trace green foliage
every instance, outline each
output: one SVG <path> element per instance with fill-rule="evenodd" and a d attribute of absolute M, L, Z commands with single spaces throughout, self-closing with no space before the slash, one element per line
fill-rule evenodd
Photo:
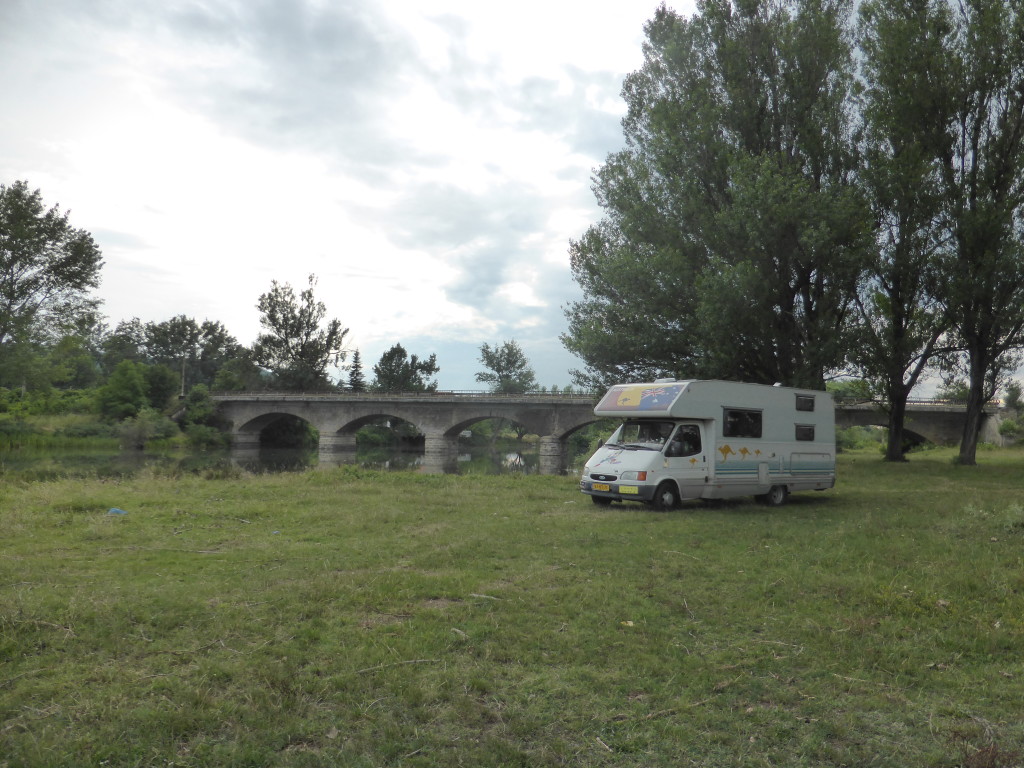
<path fill-rule="evenodd" d="M 864 122 L 859 175 L 876 222 L 873 253 L 868 262 L 854 309 L 855 328 L 849 356 L 852 366 L 870 381 L 880 400 L 888 404 L 891 415 L 888 459 L 901 459 L 902 414 L 908 395 L 934 360 L 938 345 L 950 328 L 950 316 L 942 307 L 940 284 L 940 257 L 945 238 L 938 226 L 943 203 L 935 166 L 926 146 L 935 134 L 944 131 L 943 111 L 949 106 L 949 70 L 943 43 L 936 32 L 948 25 L 942 5 L 900 1 L 862 3 L 858 43 L 862 52 L 863 90 L 859 107 Z"/>
<path fill-rule="evenodd" d="M 160 364 L 142 366 L 142 372 L 145 383 L 147 402 L 150 407 L 159 411 L 165 409 L 180 391 L 180 376 L 167 366 Z"/>
<path fill-rule="evenodd" d="M 537 386 L 534 372 L 521 348 L 515 340 L 509 340 L 492 348 L 487 342 L 480 347 L 480 362 L 488 369 L 475 375 L 476 381 L 490 385 L 491 392 L 501 394 L 521 394 L 534 390 Z"/>
<path fill-rule="evenodd" d="M 0 369 L 10 370 L 14 348 L 30 339 L 58 335 L 60 326 L 70 324 L 95 307 L 96 302 L 87 297 L 87 293 L 98 286 L 102 256 L 89 232 L 71 227 L 68 214 L 55 207 L 45 211 L 40 190 L 31 191 L 26 181 L 16 181 L 10 186 L 0 185 Z"/>
<path fill-rule="evenodd" d="M 184 425 L 194 425 L 207 426 L 215 428 L 221 428 L 225 426 L 222 418 L 218 415 L 216 403 L 212 400 L 208 388 L 201 383 L 192 388 L 183 401 L 184 414 L 181 420 Z"/>
<path fill-rule="evenodd" d="M 314 299 L 315 275 L 309 275 L 308 288 L 296 297 L 291 286 L 273 281 L 271 291 L 260 296 L 257 306 L 260 312 L 260 324 L 267 331 L 258 337 L 253 347 L 253 361 L 273 373 L 276 385 L 286 390 L 303 391 L 321 391 L 333 388 L 327 374 L 327 368 L 344 360 L 343 343 L 348 332 L 337 319 L 331 319 L 321 328 L 326 316 L 326 305 Z"/>
<path fill-rule="evenodd" d="M 353 354 L 352 361 L 349 368 L 348 387 L 349 390 L 356 393 L 365 392 L 367 388 L 363 371 L 360 353 L 357 348 Z"/>
<path fill-rule="evenodd" d="M 144 406 L 133 416 L 122 420 L 118 427 L 118 434 L 122 448 L 140 450 L 144 449 L 147 443 L 154 440 L 166 440 L 180 433 L 175 423 L 154 409 Z"/>
<path fill-rule="evenodd" d="M 937 399 L 962 403 L 967 401 L 970 393 L 970 388 L 969 384 L 961 379 L 951 379 L 943 382 L 936 392 Z"/>
<path fill-rule="evenodd" d="M 1024 429 L 1019 420 L 1007 418 L 1002 420 L 998 430 L 1000 435 L 1012 439 L 1016 439 L 1020 437 Z"/>
<path fill-rule="evenodd" d="M 238 357 L 228 360 L 216 373 L 212 385 L 213 391 L 258 391 L 267 389 L 271 378 L 263 372 L 253 361 L 250 354 L 242 350 Z"/>
<path fill-rule="evenodd" d="M 846 451 L 861 450 L 880 446 L 886 438 L 886 430 L 870 427 L 850 427 L 836 430 L 836 446 L 838 451 Z"/>
<path fill-rule="evenodd" d="M 200 324 L 183 314 L 161 323 L 147 323 L 143 330 L 144 351 L 148 362 L 165 365 L 178 373 L 181 380 L 180 385 L 187 390 L 198 383 L 210 386 L 222 367 L 245 354 L 244 350 L 220 322 L 205 320 Z"/>
<path fill-rule="evenodd" d="M 97 399 L 101 415 L 109 420 L 118 421 L 136 416 L 148 403 L 145 374 L 146 365 L 124 360 L 115 368 L 108 381 L 98 392 Z"/>
<path fill-rule="evenodd" d="M 841 398 L 862 401 L 871 401 L 873 398 L 871 383 L 864 379 L 858 379 L 850 378 L 831 381 L 826 384 L 826 390 L 831 393 L 836 398 Z"/>
<path fill-rule="evenodd" d="M 46 414 L 93 413 L 96 406 L 96 392 L 92 390 L 58 390 L 50 388 L 24 392 L 0 388 L 0 413 L 9 413 L 20 416 L 36 416 Z"/>
<path fill-rule="evenodd" d="M 855 166 L 850 119 L 851 51 L 844 32 L 846 5 L 837 1 L 809 4 L 702 4 L 690 20 L 662 5 L 646 27 L 645 64 L 624 82 L 626 149 L 612 155 L 597 173 L 594 190 L 606 216 L 570 246 L 571 269 L 585 297 L 569 306 L 566 347 L 586 361 L 587 371 L 575 373 L 578 384 L 593 385 L 670 374 L 683 378 L 706 376 L 820 387 L 825 373 L 840 366 L 845 352 L 844 324 L 868 246 L 869 211 L 852 179 Z"/>
<path fill-rule="evenodd" d="M 215 427 L 197 423 L 190 423 L 185 426 L 185 432 L 187 443 L 190 448 L 198 450 L 219 449 L 228 447 L 230 443 L 230 435 Z"/>
<path fill-rule="evenodd" d="M 949 315 L 954 346 L 964 352 L 964 372 L 969 390 L 967 418 L 959 459 L 961 464 L 974 464 L 983 404 L 992 397 L 1001 377 L 1016 365 L 1016 351 L 1024 341 L 1024 234 L 1019 223 L 1024 204 L 1024 137 L 1020 116 L 1024 110 L 1024 69 L 1018 65 L 1024 58 L 1024 9 L 1018 3 L 984 2 L 958 4 L 903 2 L 896 4 L 901 24 L 909 20 L 919 23 L 905 45 L 893 52 L 904 62 L 914 62 L 915 79 L 900 86 L 913 94 L 918 114 L 909 128 L 918 147 L 931 165 L 943 216 L 938 218 L 939 236 L 947 246 L 938 253 L 938 288 L 943 308 Z"/>
<path fill-rule="evenodd" d="M 427 360 L 420 360 L 416 354 L 409 355 L 401 344 L 397 343 L 384 353 L 377 364 L 373 368 L 375 378 L 370 388 L 373 391 L 390 393 L 436 391 L 437 381 L 429 379 L 440 371 L 436 361 L 436 354 L 431 354 Z"/>
<path fill-rule="evenodd" d="M 101 345 L 103 368 L 109 377 L 122 361 L 144 362 L 146 358 L 145 343 L 145 329 L 139 318 L 133 318 L 129 320 L 123 320 L 118 323 L 114 330 L 103 337 Z"/>
<path fill-rule="evenodd" d="M 107 438 L 116 436 L 116 428 L 110 424 L 92 421 L 69 424 L 61 429 L 56 433 L 60 437 L 74 439 L 99 438 Z"/>
<path fill-rule="evenodd" d="M 1020 411 L 1022 408 L 1022 402 L 1021 398 L 1022 392 L 1022 387 L 1020 382 L 1014 380 L 1008 382 L 1005 387 L 1005 395 L 1003 401 L 1005 407 Z"/>

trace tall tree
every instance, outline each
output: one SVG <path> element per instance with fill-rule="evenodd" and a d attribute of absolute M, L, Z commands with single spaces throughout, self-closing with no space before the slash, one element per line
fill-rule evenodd
<path fill-rule="evenodd" d="M 257 364 L 266 368 L 274 374 L 277 385 L 289 390 L 312 391 L 331 389 L 333 385 L 328 376 L 327 369 L 345 359 L 343 343 L 348 332 L 337 319 L 326 320 L 326 306 L 314 298 L 315 276 L 310 274 L 307 288 L 296 297 L 291 285 L 272 281 L 271 291 L 260 296 L 257 306 L 261 314 L 260 323 L 266 331 L 257 338 L 253 348 L 253 358 Z"/>
<path fill-rule="evenodd" d="M 68 213 L 62 213 L 56 205 L 45 211 L 40 191 L 30 191 L 26 181 L 16 181 L 10 186 L 0 185 L 0 367 L 10 370 L 16 359 L 13 345 L 58 337 L 80 317 L 94 310 L 98 302 L 87 293 L 98 286 L 102 256 L 89 232 L 71 227 Z"/>
<path fill-rule="evenodd" d="M 198 382 L 210 387 L 222 365 L 242 354 L 242 347 L 220 322 L 205 320 L 200 324 L 192 318 L 180 315 L 159 323 L 147 323 L 144 328 L 144 342 L 146 356 L 149 362 L 163 364 L 179 372 L 180 387 L 185 392 Z"/>
<path fill-rule="evenodd" d="M 859 105 L 863 121 L 861 178 L 872 209 L 875 225 L 875 246 L 857 295 L 857 340 L 851 347 L 850 361 L 871 384 L 888 413 L 887 461 L 904 459 L 903 435 L 907 399 L 939 351 L 940 341 L 950 329 L 949 316 L 942 306 L 938 278 L 938 259 L 945 241 L 939 225 L 942 205 L 937 168 L 929 152 L 945 129 L 955 92 L 946 58 L 948 54 L 945 30 L 949 29 L 951 8 L 943 3 L 930 7 L 918 0 L 872 0 L 861 5 L 859 42 L 862 52 L 863 93 Z"/>
<path fill-rule="evenodd" d="M 585 298 L 568 306 L 569 329 L 562 342 L 587 363 L 588 372 L 575 376 L 581 384 L 658 374 L 701 375 L 822 387 L 825 373 L 840 366 L 846 350 L 849 312 L 869 241 L 869 211 L 853 181 L 856 164 L 850 121 L 851 45 L 846 31 L 849 8 L 845 0 L 739 2 L 700 0 L 697 13 L 689 21 L 662 5 L 645 27 L 644 66 L 627 78 L 623 90 L 628 110 L 623 122 L 627 148 L 610 156 L 597 175 L 593 187 L 605 216 L 569 248 L 573 274 Z"/>
<path fill-rule="evenodd" d="M 476 381 L 488 384 L 494 393 L 507 394 L 521 394 L 534 389 L 537 385 L 534 372 L 521 348 L 514 339 L 492 347 L 486 342 L 480 348 L 480 362 L 488 369 L 475 375 Z"/>
<path fill-rule="evenodd" d="M 363 372 L 360 353 L 357 348 L 353 354 L 352 361 L 350 367 L 348 381 L 348 388 L 353 392 L 360 393 L 366 391 L 365 377 Z"/>
<path fill-rule="evenodd" d="M 397 343 L 384 353 L 377 364 L 373 368 L 375 378 L 371 387 L 373 391 L 390 393 L 436 391 L 437 381 L 429 379 L 440 371 L 436 361 L 436 354 L 432 354 L 425 360 L 420 360 L 416 354 L 409 355 L 401 344 Z"/>
<path fill-rule="evenodd" d="M 128 360 L 134 362 L 142 362 L 147 360 L 145 327 L 139 318 L 135 317 L 128 320 L 121 320 L 112 331 L 103 333 L 100 344 L 102 367 L 105 374 L 109 376 L 121 361 Z"/>
<path fill-rule="evenodd" d="M 221 369 L 229 363 L 246 356 L 247 352 L 233 335 L 229 333 L 224 325 L 218 321 L 204 320 L 200 325 L 198 356 L 195 366 L 193 383 L 200 383 L 210 387 Z"/>
<path fill-rule="evenodd" d="M 940 290 L 952 318 L 958 344 L 962 346 L 969 390 L 966 419 L 958 459 L 961 464 L 974 464 L 984 405 L 994 394 L 1001 378 L 1016 361 L 1017 350 L 1024 344 L 1024 9 L 1020 4 L 993 0 L 977 0 L 956 4 L 952 13 L 941 0 L 933 0 L 924 7 L 947 23 L 941 34 L 947 49 L 936 81 L 929 81 L 931 97 L 948 106 L 939 132 L 922 125 L 921 132 L 929 138 L 943 198 L 942 227 L 950 245 L 941 255 Z"/>
<path fill-rule="evenodd" d="M 180 315 L 159 323 L 153 322 L 147 323 L 144 330 L 146 351 L 150 362 L 164 366 L 178 373 L 180 394 L 184 395 L 187 390 L 186 376 L 189 369 L 194 369 L 200 340 L 200 329 L 195 320 L 184 315 Z"/>

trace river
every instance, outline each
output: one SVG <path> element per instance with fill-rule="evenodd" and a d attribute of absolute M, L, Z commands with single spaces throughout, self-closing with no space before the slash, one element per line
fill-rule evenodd
<path fill-rule="evenodd" d="M 217 472 L 237 468 L 253 472 L 301 471 L 347 463 L 388 471 L 430 471 L 425 467 L 423 451 L 380 448 L 361 450 L 349 454 L 320 457 L 315 449 L 292 449 L 268 448 L 242 454 L 225 451 L 188 452 L 180 451 L 128 451 L 88 449 L 83 450 L 25 448 L 0 451 L 0 479 L 46 480 L 67 477 L 130 477 L 144 470 L 165 474 Z M 491 474 L 514 473 L 534 474 L 538 471 L 539 457 L 537 443 L 507 443 L 492 449 L 485 446 L 462 447 L 456 462 L 445 471 L 460 474 Z"/>

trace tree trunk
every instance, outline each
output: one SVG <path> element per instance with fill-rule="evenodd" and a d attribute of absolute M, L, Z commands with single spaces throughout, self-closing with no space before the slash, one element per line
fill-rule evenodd
<path fill-rule="evenodd" d="M 964 425 L 957 464 L 972 466 L 976 465 L 976 454 L 985 400 L 985 365 L 973 355 L 970 361 L 969 385 L 970 385 Z"/>
<path fill-rule="evenodd" d="M 892 462 L 902 462 L 907 460 L 904 454 L 903 445 L 904 429 L 906 406 L 906 394 L 902 392 L 890 394 L 888 430 L 888 439 L 885 460 Z"/>

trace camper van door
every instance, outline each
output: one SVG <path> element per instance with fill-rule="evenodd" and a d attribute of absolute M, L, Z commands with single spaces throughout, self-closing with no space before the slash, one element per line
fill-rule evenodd
<path fill-rule="evenodd" d="M 690 499 L 701 498 L 707 486 L 709 466 L 707 456 L 703 426 L 698 423 L 682 423 L 677 426 L 664 450 L 664 466 L 668 473 L 677 483 L 681 499 Z"/>

